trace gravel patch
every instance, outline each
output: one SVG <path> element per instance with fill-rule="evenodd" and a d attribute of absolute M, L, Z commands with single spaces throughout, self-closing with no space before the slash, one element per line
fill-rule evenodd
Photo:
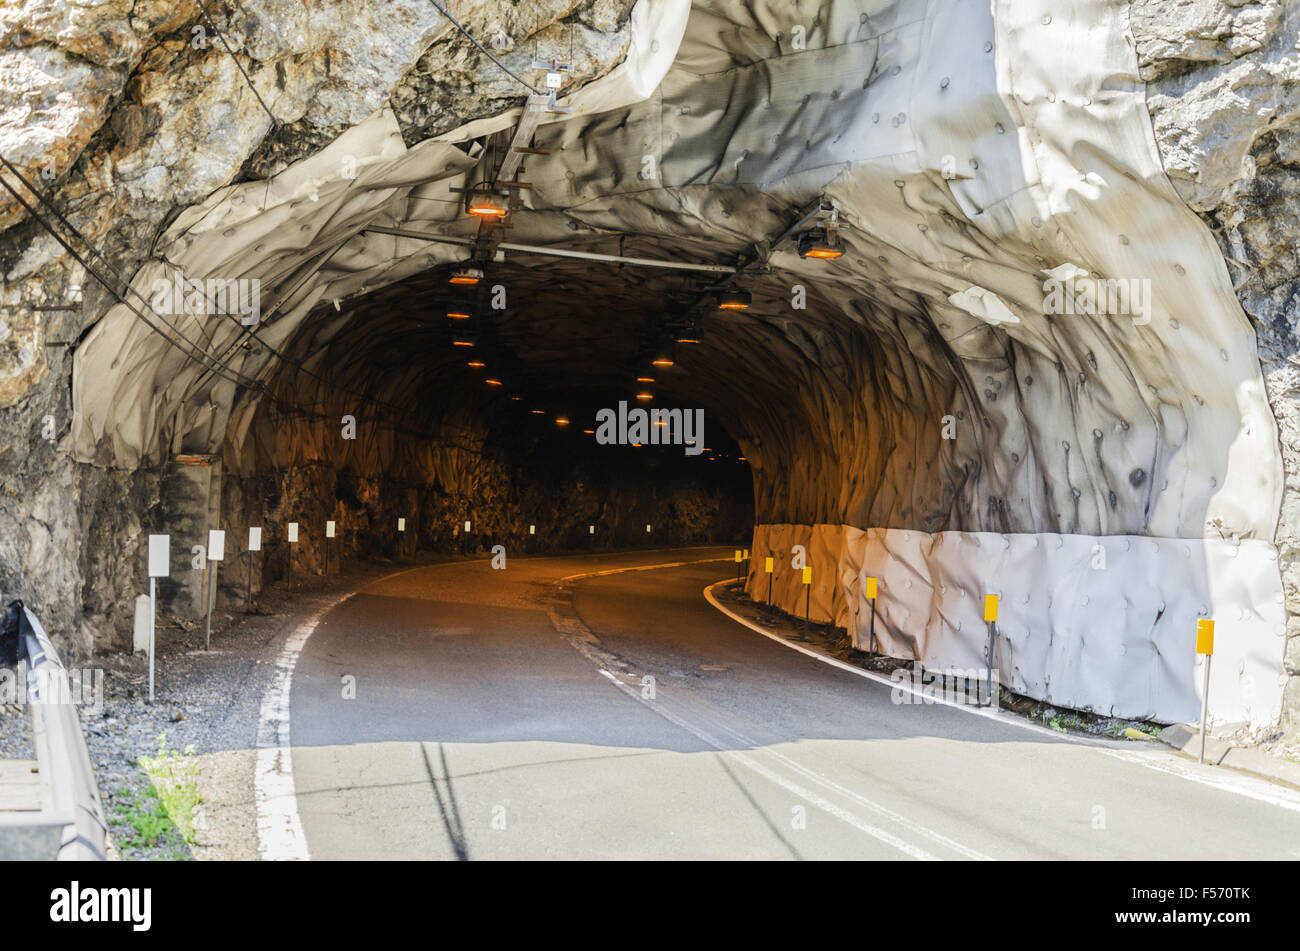
<path fill-rule="evenodd" d="M 29 760 L 35 758 L 30 720 L 25 706 L 17 704 L 0 704 L 0 759 L 18 759 Z"/>

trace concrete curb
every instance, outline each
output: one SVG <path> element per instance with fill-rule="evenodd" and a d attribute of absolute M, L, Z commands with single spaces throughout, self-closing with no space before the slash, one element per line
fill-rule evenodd
<path fill-rule="evenodd" d="M 1206 740 L 1205 757 L 1207 763 L 1254 775 L 1272 782 L 1300 789 L 1300 764 L 1295 764 L 1259 750 L 1246 747 L 1233 747 L 1209 735 Z M 1194 759 L 1199 756 L 1200 744 L 1199 728 L 1186 724 L 1176 724 L 1165 728 L 1156 738 L 1182 754 Z"/>

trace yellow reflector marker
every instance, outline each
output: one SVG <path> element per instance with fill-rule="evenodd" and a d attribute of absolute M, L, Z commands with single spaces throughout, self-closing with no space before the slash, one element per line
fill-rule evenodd
<path fill-rule="evenodd" d="M 774 570 L 774 559 L 771 557 L 766 557 L 765 560 L 765 571 L 768 573 L 772 573 Z"/>
<path fill-rule="evenodd" d="M 743 549 L 743 557 L 746 561 L 750 558 L 750 551 L 747 549 Z"/>
<path fill-rule="evenodd" d="M 998 603 L 999 599 L 997 595 L 985 595 L 984 618 L 985 622 L 996 622 L 998 615 Z"/>
<path fill-rule="evenodd" d="M 868 577 L 866 580 L 865 597 L 868 599 L 875 599 L 877 596 L 877 578 L 873 577 Z"/>
<path fill-rule="evenodd" d="M 735 550 L 734 555 L 734 559 L 736 563 L 740 563 L 742 560 L 742 554 L 741 550 Z"/>
<path fill-rule="evenodd" d="M 1215 620 L 1202 618 L 1197 620 L 1197 631 L 1196 653 L 1206 655 L 1213 655 L 1214 630 Z"/>
<path fill-rule="evenodd" d="M 812 567 L 804 567 L 802 570 L 802 583 L 805 585 L 810 585 L 812 578 Z"/>

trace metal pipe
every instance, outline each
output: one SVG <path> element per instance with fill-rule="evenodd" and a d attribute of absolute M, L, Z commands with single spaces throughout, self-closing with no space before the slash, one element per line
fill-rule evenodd
<path fill-rule="evenodd" d="M 1198 763 L 1203 765 L 1204 761 L 1206 741 L 1206 731 L 1208 712 L 1208 701 L 1210 678 L 1210 668 L 1212 655 L 1206 654 L 1204 658 L 1203 691 L 1200 731 L 1200 748 L 1198 758 Z"/>
<path fill-rule="evenodd" d="M 989 621 L 989 636 L 987 666 L 987 685 L 986 687 L 990 705 L 992 701 L 992 677 L 993 655 L 995 643 L 996 621 Z"/>
<path fill-rule="evenodd" d="M 502 242 L 497 246 L 500 250 L 557 257 L 615 263 L 623 265 L 651 267 L 718 274 L 735 274 L 737 269 L 732 266 L 677 262 L 547 247 L 509 242 Z M 418 232 L 407 229 L 378 226 L 367 226 L 364 231 L 467 247 L 475 245 L 475 239 Z"/>
<path fill-rule="evenodd" d="M 149 647 L 149 704 L 153 705 L 155 692 L 154 688 L 155 682 L 155 641 L 156 619 L 156 578 L 152 574 L 150 578 Z"/>

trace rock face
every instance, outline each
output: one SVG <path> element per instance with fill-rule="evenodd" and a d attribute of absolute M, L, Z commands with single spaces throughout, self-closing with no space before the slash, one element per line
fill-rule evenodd
<path fill-rule="evenodd" d="M 231 526 L 336 517 L 354 539 L 416 509 L 421 533 L 455 549 L 464 517 L 518 546 L 543 498 L 555 498 L 555 535 L 600 512 L 620 542 L 644 519 L 682 540 L 731 525 L 725 481 L 638 462 L 626 472 L 541 437 L 530 412 L 585 414 L 648 386 L 667 402 L 699 407 L 737 440 L 753 471 L 756 555 L 801 544 L 817 549 L 816 610 L 861 635 L 863 581 L 882 578 L 889 649 L 936 664 L 982 664 L 980 594 L 1000 591 L 1007 614 L 995 662 L 1006 686 L 1061 703 L 1166 719 L 1186 718 L 1198 703 L 1191 630 L 1208 613 L 1227 631 L 1210 705 L 1217 718 L 1295 727 L 1300 587 L 1295 576 L 1297 458 L 1290 166 L 1298 4 L 1079 3 L 1064 12 L 1038 0 L 882 4 L 653 0 L 455 4 L 454 15 L 501 62 L 496 64 L 426 3 L 244 4 L 205 20 L 196 7 L 36 4 L 5 13 L 0 78 L 15 105 L 0 113 L 0 150 L 104 255 L 94 266 L 122 297 L 102 289 L 14 201 L 0 208 L 6 288 L 0 467 L 13 506 L 0 521 L 0 586 L 26 591 L 86 643 L 138 575 L 140 526 L 159 524 L 158 471 L 180 452 L 221 458 L 223 520 Z M 506 243 L 721 266 L 756 261 L 739 280 L 754 293 L 747 312 L 712 311 L 719 275 L 486 250 L 484 287 L 457 297 L 445 282 L 476 237 L 456 192 L 500 166 L 521 115 L 538 121 Z M 777 238 L 800 222 L 836 226 L 847 253 L 835 262 L 802 258 Z M 541 84 L 534 59 L 568 63 L 557 115 L 501 68 Z M 471 312 L 481 369 L 452 345 L 451 311 Z M 210 305 L 220 292 L 258 289 L 258 315 Z M 86 287 L 81 310 L 32 311 L 68 300 L 72 283 Z M 559 478 L 540 461 L 558 453 L 574 470 Z"/>

